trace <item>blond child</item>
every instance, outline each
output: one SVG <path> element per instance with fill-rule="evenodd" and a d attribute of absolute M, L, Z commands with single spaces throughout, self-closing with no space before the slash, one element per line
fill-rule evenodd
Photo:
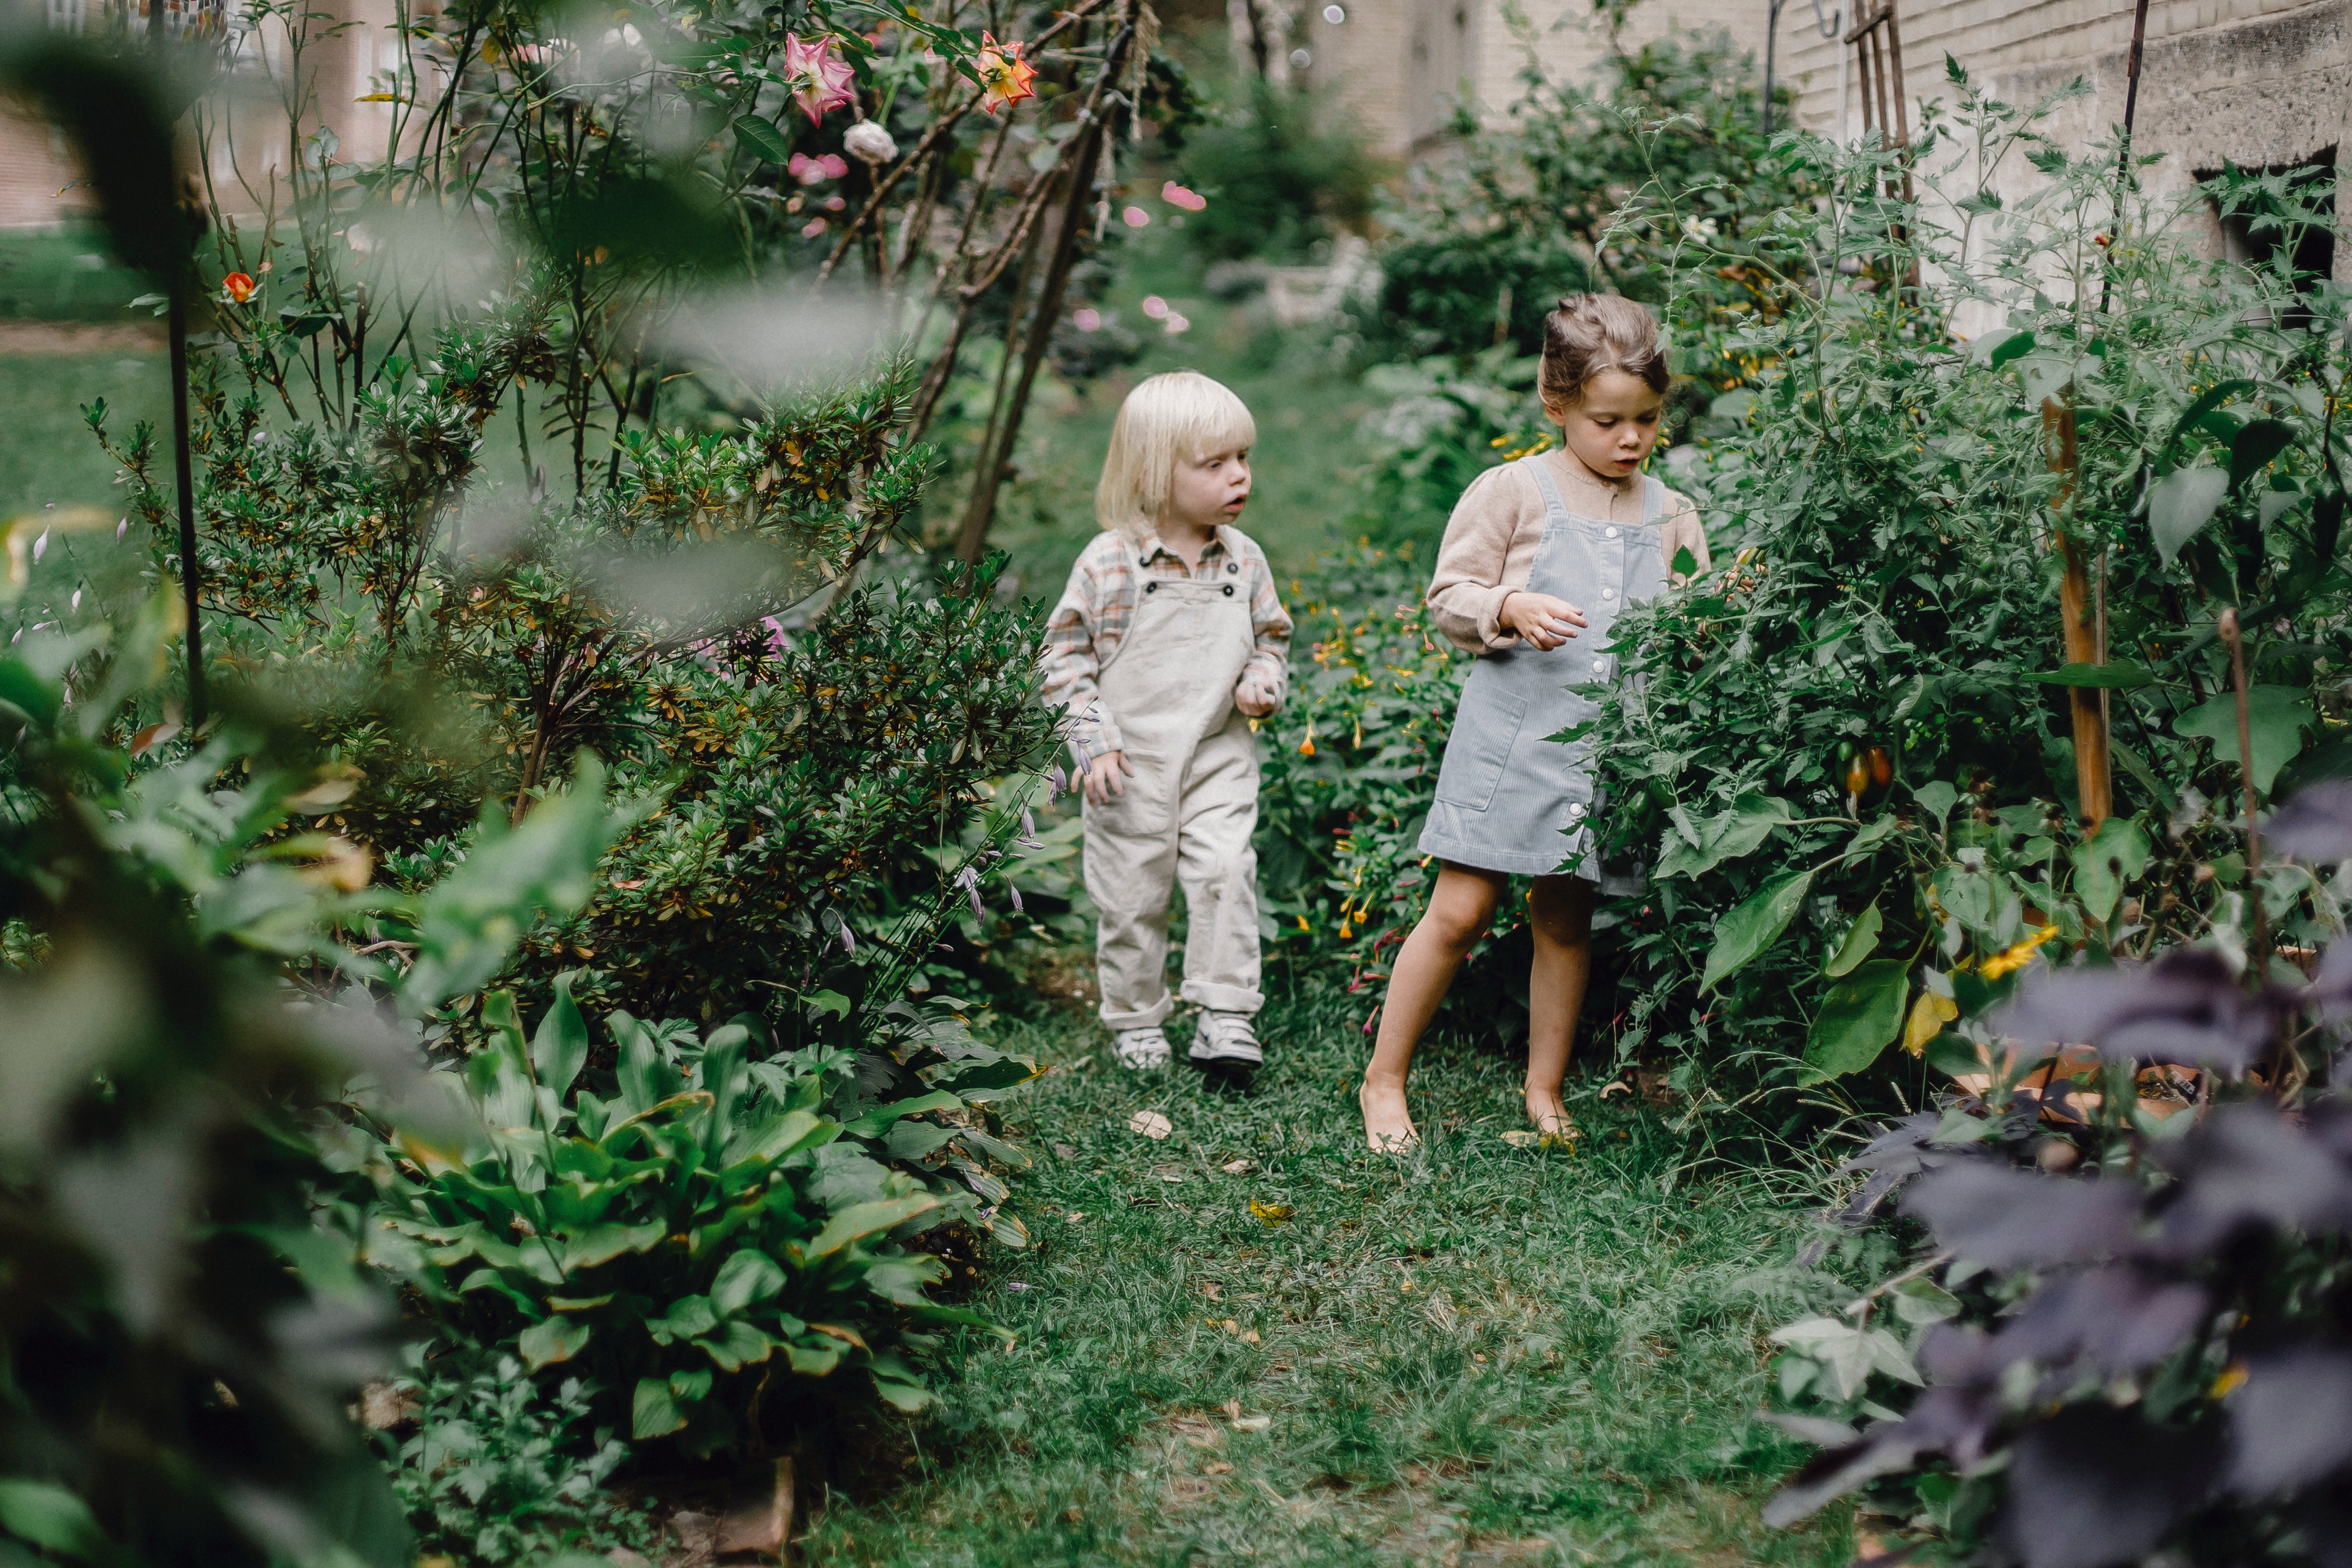
<path fill-rule="evenodd" d="M 1369 1143 L 1378 1151 L 1417 1141 L 1403 1091 L 1413 1050 L 1469 950 L 1486 932 L 1510 875 L 1530 875 L 1533 943 L 1525 1109 L 1539 1133 L 1574 1136 L 1560 1092 L 1589 973 L 1591 919 L 1601 875 L 1591 826 L 1603 806 L 1590 773 L 1591 742 L 1558 743 L 1546 738 L 1595 716 L 1597 704 L 1569 688 L 1612 682 L 1619 673 L 1609 629 L 1618 613 L 1668 586 L 1679 551 L 1705 569 L 1708 550 L 1693 504 L 1643 471 L 1657 438 L 1669 374 L 1655 322 L 1642 307 L 1612 295 L 1568 297 L 1548 318 L 1538 385 L 1547 416 L 1561 427 L 1561 447 L 1482 473 L 1457 504 L 1442 542 L 1427 601 L 1444 635 L 1480 657 L 1464 688 L 1419 848 L 1440 862 L 1429 906 L 1395 960 L 1360 1098 Z"/>
<path fill-rule="evenodd" d="M 1280 605 L 1264 551 L 1233 525 L 1249 499 L 1255 421 L 1239 398 L 1223 384 L 1191 371 L 1150 377 L 1127 396 L 1117 417 L 1096 500 L 1102 534 L 1083 551 L 1047 623 L 1043 664 L 1045 700 L 1066 710 L 1066 731 L 1084 790 L 1084 883 L 1098 912 L 1099 1010 L 1120 1065 L 1140 1070 L 1166 1066 L 1171 1051 L 1161 1026 L 1175 1006 L 1165 979 L 1171 886 L 1182 886 L 1188 915 L 1181 999 L 1202 1009 L 1189 1058 L 1207 1067 L 1250 1071 L 1263 1059 L 1253 1020 L 1262 1003 L 1255 850 L 1258 763 L 1250 719 L 1273 713 L 1285 696 L 1291 620 Z"/>

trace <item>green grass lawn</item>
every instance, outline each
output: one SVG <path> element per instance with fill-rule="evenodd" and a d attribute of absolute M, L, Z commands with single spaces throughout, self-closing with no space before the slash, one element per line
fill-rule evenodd
<path fill-rule="evenodd" d="M 1036 1165 L 1014 1188 L 1037 1245 L 1027 1254 L 992 1254 L 971 1303 L 1018 1337 L 1008 1351 L 975 1341 L 896 1484 L 824 1512 L 803 1548 L 811 1564 L 1030 1565 L 1247 1561 L 1282 1563 L 1843 1564 L 1852 1559 L 1851 1515 L 1841 1509 L 1791 1533 L 1765 1529 L 1755 1508 L 1805 1451 L 1760 1420 L 1770 1328 L 1801 1314 L 1815 1280 L 1790 1261 L 1811 1224 L 1800 1202 L 1759 1176 L 1676 1170 L 1681 1149 L 1643 1109 L 1580 1105 L 1587 1146 L 1575 1154 L 1515 1147 L 1499 1135 L 1522 1125 L 1515 1061 L 1434 1043 L 1415 1075 L 1416 1110 L 1430 1145 L 1403 1160 L 1365 1152 L 1352 1100 L 1363 1048 L 1349 1027 L 1271 1029 L 1269 1065 L 1253 1093 L 1217 1091 L 1182 1067 L 1140 1079 L 1111 1066 L 1091 1025 L 1032 1026 L 1013 1037 L 1051 1070 L 1008 1110 Z M 1128 1131 L 1129 1117 L 1149 1108 L 1174 1124 L 1164 1142 Z"/>

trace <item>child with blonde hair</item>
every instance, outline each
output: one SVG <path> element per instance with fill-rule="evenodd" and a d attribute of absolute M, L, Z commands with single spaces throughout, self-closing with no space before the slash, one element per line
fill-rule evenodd
<path fill-rule="evenodd" d="M 1589 742 L 1558 743 L 1549 738 L 1595 716 L 1597 704 L 1570 689 L 1614 682 L 1620 664 L 1609 633 L 1618 613 L 1667 587 L 1684 552 L 1686 573 L 1706 569 L 1708 550 L 1693 504 L 1643 471 L 1658 437 L 1669 372 L 1656 323 L 1643 308 L 1615 295 L 1570 296 L 1548 319 L 1538 386 L 1547 416 L 1561 428 L 1561 446 L 1486 471 L 1470 484 L 1449 520 L 1426 598 L 1441 632 L 1478 657 L 1462 693 L 1419 848 L 1440 862 L 1429 905 L 1396 957 L 1360 1098 L 1369 1143 L 1377 1151 L 1417 1141 L 1403 1091 L 1413 1051 L 1465 955 L 1486 932 L 1509 877 L 1528 874 L 1533 948 L 1525 1109 L 1541 1135 L 1574 1136 L 1560 1092 L 1587 982 L 1593 900 L 1602 882 L 1592 826 L 1607 805 L 1593 785 Z"/>
<path fill-rule="evenodd" d="M 1182 887 L 1188 917 L 1181 998 L 1201 1009 L 1190 1058 L 1212 1068 L 1249 1071 L 1263 1059 L 1253 1020 L 1262 1003 L 1255 849 L 1258 763 L 1251 720 L 1273 713 L 1285 696 L 1291 620 L 1280 605 L 1265 552 L 1234 525 L 1250 497 L 1254 418 L 1233 391 L 1193 371 L 1151 376 L 1127 395 L 1117 417 L 1096 499 L 1101 534 L 1083 551 L 1045 626 L 1045 699 L 1066 711 L 1066 732 L 1083 784 L 1084 883 L 1098 912 L 1099 1010 L 1120 1065 L 1139 1070 L 1165 1066 L 1171 1051 L 1161 1026 L 1175 1006 L 1164 975 L 1171 887 Z"/>

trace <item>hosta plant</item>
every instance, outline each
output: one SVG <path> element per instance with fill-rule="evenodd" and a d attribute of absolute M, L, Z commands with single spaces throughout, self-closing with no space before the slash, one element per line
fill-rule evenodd
<path fill-rule="evenodd" d="M 586 1375 L 625 1405 L 608 1415 L 639 1440 L 670 1437 L 701 1454 L 770 1426 L 788 1435 L 812 1405 L 871 1390 L 903 1409 L 926 1402 L 919 1361 L 934 1343 L 922 1326 L 983 1323 L 927 1295 L 946 1272 L 939 1259 L 903 1243 L 946 1221 L 999 1228 L 1019 1242 L 1019 1224 L 994 1212 L 1007 1194 L 986 1163 L 1023 1157 L 977 1127 L 911 1122 L 912 1114 L 968 1110 L 1031 1071 L 949 1027 L 908 1032 L 898 1044 L 909 1063 L 929 1062 L 925 1095 L 877 1105 L 859 1098 L 846 1052 L 772 1057 L 756 1018 L 723 1025 L 700 1038 L 685 1024 L 649 1025 L 620 1013 L 604 1020 L 617 1047 L 609 1098 L 583 1084 L 592 1041 L 565 975 L 537 1029 L 527 1041 L 508 993 L 493 993 L 484 1005 L 490 1043 L 464 1065 L 465 1093 L 479 1119 L 463 1145 L 438 1148 L 395 1137 L 368 1162 L 378 1193 L 359 1241 L 364 1257 L 419 1283 L 445 1337 L 457 1344 L 511 1345 L 528 1367 Z M 845 1100 L 860 1112 L 847 1122 L 826 1112 Z"/>

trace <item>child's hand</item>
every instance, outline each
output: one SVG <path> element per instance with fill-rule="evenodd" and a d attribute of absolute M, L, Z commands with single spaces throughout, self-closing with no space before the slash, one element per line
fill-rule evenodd
<path fill-rule="evenodd" d="M 1131 776 L 1135 771 L 1121 752 L 1111 752 L 1096 758 L 1089 764 L 1083 777 L 1083 789 L 1087 799 L 1097 805 L 1107 805 L 1124 793 L 1124 776 Z"/>
<path fill-rule="evenodd" d="M 1276 696 L 1271 687 L 1257 677 L 1246 677 L 1236 685 L 1234 701 L 1242 713 L 1251 718 L 1262 718 L 1273 712 L 1277 705 Z"/>
<path fill-rule="evenodd" d="M 1563 600 L 1549 595 L 1517 590 L 1507 596 L 1497 618 L 1503 626 L 1516 632 L 1537 650 L 1547 651 L 1562 646 L 1588 624 L 1581 611 Z"/>

